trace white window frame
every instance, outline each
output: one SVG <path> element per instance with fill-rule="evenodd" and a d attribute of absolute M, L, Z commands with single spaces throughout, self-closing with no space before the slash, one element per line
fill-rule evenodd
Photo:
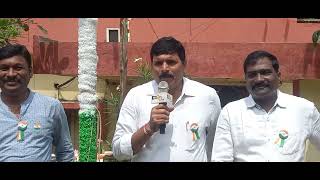
<path fill-rule="evenodd" d="M 109 39 L 109 31 L 112 30 L 118 30 L 118 42 L 120 42 L 120 28 L 106 28 L 106 42 L 110 42 Z"/>

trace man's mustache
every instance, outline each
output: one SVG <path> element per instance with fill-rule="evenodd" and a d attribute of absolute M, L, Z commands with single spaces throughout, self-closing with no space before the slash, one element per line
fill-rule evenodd
<path fill-rule="evenodd" d="M 253 90 L 257 88 L 258 87 L 264 86 L 265 87 L 269 87 L 269 84 L 267 83 L 256 83 L 258 84 L 254 84 L 252 87 Z"/>
<path fill-rule="evenodd" d="M 18 80 L 14 78 L 9 78 L 11 79 L 5 79 L 4 82 L 18 82 Z"/>
<path fill-rule="evenodd" d="M 175 77 L 171 74 L 167 73 L 163 73 L 159 75 L 159 79 L 166 78 L 171 78 Z"/>

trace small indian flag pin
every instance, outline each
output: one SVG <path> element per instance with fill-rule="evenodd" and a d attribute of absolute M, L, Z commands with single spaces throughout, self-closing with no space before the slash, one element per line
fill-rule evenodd
<path fill-rule="evenodd" d="M 40 129 L 41 127 L 40 121 L 36 121 L 36 123 L 34 125 L 34 129 Z"/>

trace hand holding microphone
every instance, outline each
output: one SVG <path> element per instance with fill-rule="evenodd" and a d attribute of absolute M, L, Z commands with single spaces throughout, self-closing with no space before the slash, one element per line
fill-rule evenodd
<path fill-rule="evenodd" d="M 168 83 L 165 81 L 161 81 L 158 86 L 158 93 L 155 99 L 153 99 L 153 103 L 157 103 L 158 105 L 153 108 L 152 108 L 150 120 L 150 127 L 155 133 L 159 128 L 160 130 L 160 134 L 165 134 L 166 123 L 170 122 L 169 121 L 169 115 L 172 110 L 173 110 L 172 105 L 172 97 L 173 96 L 168 93 L 169 89 Z"/>

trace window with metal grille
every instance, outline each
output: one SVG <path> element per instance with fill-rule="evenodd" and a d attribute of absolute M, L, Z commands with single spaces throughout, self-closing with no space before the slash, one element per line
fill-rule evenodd
<path fill-rule="evenodd" d="M 106 31 L 106 42 L 120 42 L 120 29 L 118 28 L 107 28 Z"/>

